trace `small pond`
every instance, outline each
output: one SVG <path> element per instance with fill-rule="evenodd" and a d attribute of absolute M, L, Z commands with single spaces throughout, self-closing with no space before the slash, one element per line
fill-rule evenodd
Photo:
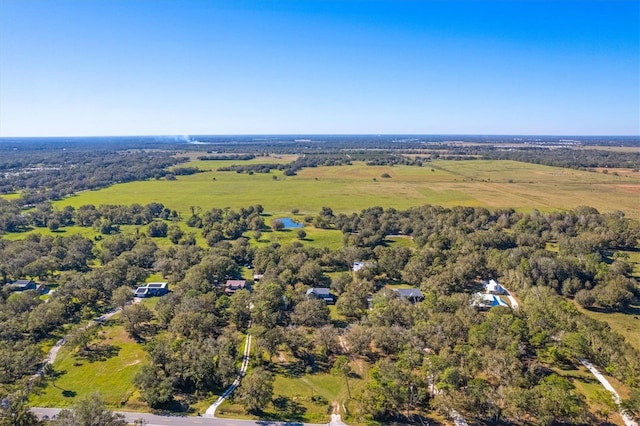
<path fill-rule="evenodd" d="M 278 218 L 278 220 L 282 222 L 284 226 L 285 229 L 298 228 L 302 228 L 304 225 L 302 223 L 294 221 L 293 219 L 289 218 Z"/>

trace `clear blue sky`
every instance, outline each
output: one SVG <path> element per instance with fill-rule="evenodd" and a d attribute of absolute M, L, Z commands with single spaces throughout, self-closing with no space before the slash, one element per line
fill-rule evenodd
<path fill-rule="evenodd" d="M 640 134 L 640 4 L 639 0 L 500 1 L 230 0 L 0 0 L 0 136 L 365 133 L 636 135 Z"/>

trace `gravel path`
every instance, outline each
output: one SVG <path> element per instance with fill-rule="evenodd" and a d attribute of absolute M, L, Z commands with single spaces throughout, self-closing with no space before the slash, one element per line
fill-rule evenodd
<path fill-rule="evenodd" d="M 605 389 L 613 394 L 616 404 L 620 405 L 621 399 L 619 395 L 610 383 L 597 369 L 592 363 L 585 359 L 578 360 L 590 371 L 605 388 Z M 626 426 L 638 426 L 637 422 L 629 416 L 622 412 L 619 412 Z"/>

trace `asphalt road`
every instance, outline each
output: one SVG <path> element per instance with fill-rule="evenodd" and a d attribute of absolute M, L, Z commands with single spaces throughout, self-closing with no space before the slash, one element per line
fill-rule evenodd
<path fill-rule="evenodd" d="M 147 421 L 147 426 L 195 426 L 193 425 L 205 426 L 209 425 L 214 426 L 321 426 L 316 424 L 308 424 L 296 422 L 282 422 L 263 420 L 251 421 L 253 420 L 226 419 L 198 417 L 164 416 L 145 413 L 123 412 L 117 412 L 124 415 L 126 420 L 132 423 L 138 419 L 143 419 Z M 56 408 L 47 408 L 35 407 L 30 410 L 42 419 L 45 415 L 50 418 L 59 413 L 60 409 Z"/>

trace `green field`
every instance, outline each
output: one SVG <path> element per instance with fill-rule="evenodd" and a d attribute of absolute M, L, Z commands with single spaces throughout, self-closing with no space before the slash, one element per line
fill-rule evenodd
<path fill-rule="evenodd" d="M 640 306 L 633 306 L 626 312 L 601 312 L 585 309 L 576 304 L 579 311 L 594 319 L 608 323 L 612 330 L 617 332 L 623 336 L 627 342 L 640 351 L 640 318 Z"/>
<path fill-rule="evenodd" d="M 132 340 L 120 325 L 115 325 L 115 320 L 106 322 L 99 333 L 103 337 L 95 342 L 93 357 L 78 357 L 76 351 L 70 351 L 68 347 L 62 347 L 54 364 L 54 369 L 60 373 L 60 377 L 55 381 L 55 385 L 51 383 L 39 393 L 32 396 L 30 402 L 32 406 L 66 407 L 75 403 L 77 399 L 98 391 L 109 407 L 121 409 L 125 408 L 140 411 L 147 411 L 149 407 L 135 399 L 136 390 L 132 379 L 146 360 L 146 353 L 141 345 Z"/>
<path fill-rule="evenodd" d="M 603 212 L 621 210 L 632 217 L 640 217 L 640 174 L 634 173 L 619 176 L 510 161 L 449 161 L 437 160 L 423 167 L 407 166 L 366 166 L 362 163 L 346 166 L 308 168 L 300 171 L 297 176 L 286 176 L 277 171 L 267 174 L 246 174 L 212 171 L 189 176 L 179 176 L 176 181 L 157 180 L 119 184 L 105 189 L 83 192 L 54 203 L 60 208 L 66 205 L 79 206 L 86 204 L 123 204 L 159 202 L 187 216 L 190 206 L 239 208 L 261 203 L 269 214 L 287 214 L 295 207 L 303 214 L 315 214 L 325 205 L 337 212 L 352 212 L 376 205 L 401 209 L 426 204 L 449 206 L 483 206 L 489 208 L 514 208 L 518 210 L 529 210 L 536 208 L 542 210 L 569 209 L 582 205 L 590 205 Z M 204 162 L 197 161 L 189 164 L 213 170 L 233 163 L 229 161 Z M 381 178 L 382 173 L 388 173 L 392 178 Z"/>

